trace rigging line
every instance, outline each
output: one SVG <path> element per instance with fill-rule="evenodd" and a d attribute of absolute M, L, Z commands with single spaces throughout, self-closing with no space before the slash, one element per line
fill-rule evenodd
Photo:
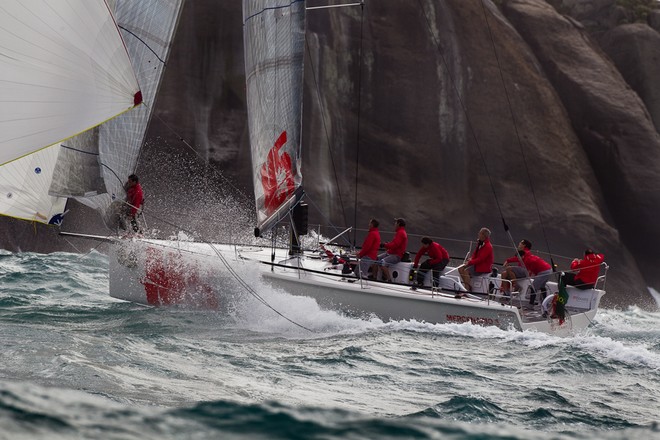
<path fill-rule="evenodd" d="M 89 152 L 79 149 L 71 147 L 61 144 L 61 148 L 63 148 L 80 153 L 92 155 L 96 156 L 100 156 L 100 154 L 99 153 Z M 106 168 L 116 177 L 119 182 L 123 185 L 123 182 L 116 172 L 109 166 L 102 162 L 98 162 L 101 166 Z"/>
<path fill-rule="evenodd" d="M 334 229 L 335 232 L 341 232 L 340 228 L 333 224 L 329 218 L 320 210 L 318 206 L 311 197 L 307 196 L 307 201 L 311 202 L 314 207 L 317 211 L 324 219 L 328 224 L 330 228 Z M 349 241 L 346 237 L 342 238 L 347 242 L 350 247 L 350 239 Z"/>
<path fill-rule="evenodd" d="M 334 177 L 343 218 L 346 225 L 347 223 L 347 219 L 338 178 L 336 166 L 332 152 L 324 108 L 321 102 L 320 88 L 317 80 L 308 40 L 305 38 L 305 44 L 307 51 L 311 72 L 317 96 L 317 98 L 321 115 L 321 119 L 326 140 L 326 144 L 330 153 L 330 158 L 332 165 Z"/>
<path fill-rule="evenodd" d="M 483 0 L 480 1 L 484 16 L 484 20 L 486 24 L 493 49 L 493 51 L 497 64 L 501 80 L 512 122 L 527 175 L 534 202 L 542 232 L 552 262 L 552 254 L 542 218 L 540 212 L 539 206 L 526 157 L 516 119 L 509 94 L 504 77 L 502 68 L 491 27 L 488 19 L 488 15 Z"/>
<path fill-rule="evenodd" d="M 245 19 L 243 23 L 244 25 L 250 20 L 255 17 L 264 13 L 267 11 L 288 8 L 292 6 L 296 3 L 304 2 L 304 0 L 293 0 L 288 4 L 270 7 L 264 7 L 261 11 L 257 12 L 246 18 Z"/>
<path fill-rule="evenodd" d="M 114 175 L 122 186 L 123 189 L 123 181 L 118 175 L 111 167 L 106 164 L 102 162 L 99 162 L 99 165 L 106 168 L 107 169 Z M 61 145 L 62 148 L 69 149 L 69 150 L 77 152 L 96 156 L 100 156 L 100 154 L 99 153 L 87 152 L 86 151 L 71 147 L 63 145 Z"/>
<path fill-rule="evenodd" d="M 109 166 L 104 163 L 101 162 L 100 165 L 108 169 L 117 179 L 122 186 L 122 190 L 123 188 L 125 193 L 126 191 L 123 185 L 124 183 L 122 180 L 114 170 Z"/>
<path fill-rule="evenodd" d="M 118 24 L 118 27 L 134 37 L 142 43 L 147 49 L 153 53 L 156 58 L 164 65 L 162 66 L 166 66 L 166 62 L 151 48 L 149 44 L 148 44 L 134 33 L 125 27 Z"/>
<path fill-rule="evenodd" d="M 88 257 L 90 254 L 103 244 L 107 242 L 105 241 L 99 241 L 99 243 L 88 251 L 87 253 L 82 254 L 82 251 L 81 251 L 68 239 L 63 234 L 59 236 L 63 237 L 65 241 L 77 251 L 81 255 L 77 257 L 77 260 Z M 106 239 L 110 239 L 109 238 L 114 236 L 114 234 L 106 235 Z"/>
<path fill-rule="evenodd" d="M 252 199 L 246 195 L 243 191 L 236 186 L 227 178 L 220 172 L 216 169 L 210 166 L 200 154 L 175 130 L 166 122 L 155 112 L 154 112 L 153 116 L 155 117 L 168 129 L 189 149 L 193 152 L 196 157 L 202 161 L 209 170 L 220 178 L 223 182 L 229 186 L 241 196 L 245 200 L 249 202 Z"/>
<path fill-rule="evenodd" d="M 283 314 L 273 307 L 262 297 L 247 284 L 240 276 L 237 272 L 235 272 L 229 263 L 225 258 L 217 249 L 212 243 L 208 242 L 207 243 L 216 254 L 234 278 L 238 280 L 241 285 L 264 305 L 269 308 L 278 315 L 293 324 L 303 329 L 313 333 L 314 331 L 294 321 Z"/>
<path fill-rule="evenodd" d="M 205 244 L 209 245 L 214 252 L 228 271 L 243 288 L 260 302 L 277 314 L 291 323 L 301 328 L 313 333 L 314 331 L 298 323 L 287 317 L 272 306 L 251 287 L 248 283 L 244 281 L 238 273 L 232 268 L 230 263 L 226 259 L 213 244 L 209 241 L 201 239 Z M 192 236 L 198 235 L 194 233 L 194 232 L 168 221 L 163 218 L 157 216 L 153 216 L 160 221 L 183 231 Z"/>
<path fill-rule="evenodd" d="M 77 148 L 72 147 L 62 144 L 60 144 L 60 147 L 66 149 L 74 151 L 80 153 L 92 155 L 97 156 L 101 155 L 98 153 L 85 151 Z"/>
<path fill-rule="evenodd" d="M 461 96 L 446 59 L 442 52 L 442 49 L 438 40 L 433 31 L 430 20 L 420 0 L 417 0 L 423 15 L 430 35 L 437 49 L 439 55 L 444 65 L 449 78 L 466 120 L 468 128 L 473 138 L 487 177 L 491 188 L 497 208 L 506 230 L 508 230 L 500 203 L 496 193 L 491 174 L 488 169 L 486 161 L 481 147 L 477 137 L 476 132 L 469 116 L 466 105 Z"/>
<path fill-rule="evenodd" d="M 249 285 L 242 279 L 238 273 L 234 270 L 226 259 L 213 244 L 207 241 L 203 241 L 211 247 L 230 274 L 233 276 L 240 285 L 257 299 L 261 303 L 272 310 L 277 314 L 295 325 L 296 325 L 311 332 L 313 331 L 293 321 L 274 308 Z M 191 232 L 183 228 L 179 228 L 183 231 L 195 235 Z M 178 228 L 179 226 L 169 223 L 170 225 Z M 161 219 L 162 221 L 167 222 Z"/>
<path fill-rule="evenodd" d="M 360 43 L 358 61 L 359 59 L 358 80 L 358 100 L 356 136 L 356 164 L 355 177 L 354 200 L 354 226 L 358 225 L 357 224 L 358 189 L 359 179 L 359 161 L 360 139 L 360 124 L 361 102 L 361 94 L 362 90 L 361 86 L 362 80 L 363 50 L 364 8 L 364 2 L 361 2 L 360 31 Z M 357 231 L 353 231 L 353 247 L 356 247 Z"/>

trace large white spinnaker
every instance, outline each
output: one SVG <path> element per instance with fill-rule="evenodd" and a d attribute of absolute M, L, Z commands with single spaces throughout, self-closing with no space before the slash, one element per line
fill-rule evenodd
<path fill-rule="evenodd" d="M 0 165 L 4 164 L 87 130 L 133 107 L 142 101 L 136 78 L 118 28 L 106 2 L 101 0 L 1 0 L 0 5 Z"/>
<path fill-rule="evenodd" d="M 245 67 L 249 130 L 252 160 L 253 179 L 257 214 L 257 235 L 268 230 L 294 206 L 302 184 L 301 163 L 301 133 L 303 62 L 305 30 L 305 6 L 303 0 L 243 0 Z"/>
<path fill-rule="evenodd" d="M 113 201 L 125 199 L 123 184 L 129 175 L 135 172 L 158 90 L 161 81 L 184 0 L 117 0 L 108 2 L 115 8 L 115 15 L 141 87 L 144 105 L 122 115 L 98 127 L 94 135 L 87 134 L 64 142 L 57 165 L 56 175 L 50 193 L 75 198 L 80 202 L 100 211 L 107 225 L 111 226 L 113 210 L 109 208 Z"/>

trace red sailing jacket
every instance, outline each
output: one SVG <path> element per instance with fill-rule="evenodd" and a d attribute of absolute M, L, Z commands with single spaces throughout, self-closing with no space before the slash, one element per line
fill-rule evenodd
<path fill-rule="evenodd" d="M 391 242 L 384 244 L 388 254 L 395 255 L 402 257 L 406 251 L 408 239 L 407 234 L 404 226 L 400 226 L 396 229 L 394 238 Z"/>
<path fill-rule="evenodd" d="M 489 238 L 485 238 L 487 239 L 480 245 L 478 245 L 467 264 L 469 266 L 474 266 L 475 272 L 482 273 L 486 273 L 491 271 L 493 262 L 494 260 L 493 249 L 491 244 Z"/>
<path fill-rule="evenodd" d="M 140 184 L 138 183 L 127 190 L 127 202 L 131 205 L 130 215 L 134 216 L 137 212 L 137 211 L 141 206 L 143 202 L 143 192 Z"/>
<path fill-rule="evenodd" d="M 575 277 L 575 279 L 579 280 L 586 284 L 595 284 L 597 280 L 600 270 L 600 265 L 604 260 L 604 254 L 587 254 L 584 259 L 573 261 L 570 266 L 572 270 L 579 269 Z"/>
<path fill-rule="evenodd" d="M 414 262 L 414 267 L 417 267 L 420 259 L 423 255 L 428 254 L 430 258 L 429 264 L 434 265 L 441 263 L 444 260 L 449 260 L 449 254 L 439 243 L 433 242 L 428 246 L 422 246 L 416 255 Z"/>
<path fill-rule="evenodd" d="M 529 250 L 525 249 L 522 258 L 525 267 L 531 276 L 536 275 L 544 271 L 550 270 L 551 268 L 550 264 L 549 264 L 538 256 L 532 254 Z M 519 266 L 519 260 L 517 256 L 513 256 L 504 261 L 507 263 L 518 263 Z"/>
<path fill-rule="evenodd" d="M 362 258 L 366 256 L 376 261 L 378 253 L 378 249 L 380 245 L 381 240 L 380 235 L 378 228 L 371 227 L 362 245 L 362 248 L 358 254 L 357 253 L 358 258 Z"/>

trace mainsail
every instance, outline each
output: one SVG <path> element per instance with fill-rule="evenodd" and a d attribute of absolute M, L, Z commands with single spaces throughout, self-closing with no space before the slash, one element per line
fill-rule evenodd
<path fill-rule="evenodd" d="M 301 168 L 301 134 L 303 55 L 305 31 L 305 9 L 303 0 L 243 0 L 244 35 L 248 117 L 253 173 L 253 180 L 257 213 L 257 234 L 268 230 L 295 204 L 302 181 Z"/>
<path fill-rule="evenodd" d="M 0 214 L 47 223 L 58 223 L 66 200 L 47 195 L 59 149 L 56 143 L 89 129 L 141 103 L 141 93 L 119 30 L 106 2 L 102 0 L 3 0 L 0 5 L 0 122 Z"/>

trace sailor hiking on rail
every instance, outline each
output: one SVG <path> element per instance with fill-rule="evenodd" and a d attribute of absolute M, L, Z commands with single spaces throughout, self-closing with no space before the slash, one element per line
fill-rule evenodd
<path fill-rule="evenodd" d="M 470 258 L 465 264 L 459 266 L 458 270 L 464 285 L 467 291 L 472 291 L 472 287 L 471 278 L 475 276 L 485 275 L 491 273 L 492 266 L 494 259 L 492 246 L 490 240 L 491 231 L 483 226 L 478 233 L 477 246 Z"/>

